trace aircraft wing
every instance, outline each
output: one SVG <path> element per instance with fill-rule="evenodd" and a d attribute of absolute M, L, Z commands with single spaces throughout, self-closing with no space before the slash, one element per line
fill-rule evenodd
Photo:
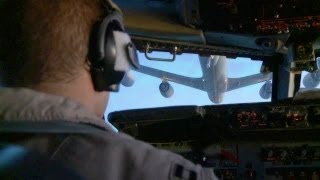
<path fill-rule="evenodd" d="M 272 73 L 258 73 L 260 74 L 256 74 L 240 78 L 228 78 L 228 84 L 227 91 L 229 91 L 244 87 L 252 85 L 272 79 Z"/>
<path fill-rule="evenodd" d="M 203 83 L 202 78 L 192 78 L 180 75 L 179 75 L 156 69 L 141 65 L 139 69 L 135 69 L 133 70 L 144 74 L 145 74 L 162 79 L 164 79 L 173 82 L 183 85 L 187 86 L 200 90 L 205 91 Z"/>

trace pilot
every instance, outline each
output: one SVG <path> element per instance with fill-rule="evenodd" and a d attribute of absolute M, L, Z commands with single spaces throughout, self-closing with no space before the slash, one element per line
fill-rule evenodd
<path fill-rule="evenodd" d="M 176 154 L 163 150 L 156 149 L 150 145 L 123 134 L 114 132 L 102 119 L 109 97 L 109 92 L 116 91 L 121 80 L 129 66 L 138 66 L 134 49 L 129 37 L 123 30 L 121 13 L 117 6 L 110 1 L 88 0 L 11 0 L 1 1 L 0 12 L 0 39 L 1 75 L 2 87 L 0 91 L 0 128 L 10 125 L 15 125 L 11 131 L 2 137 L 1 141 L 6 140 L 39 152 L 74 170 L 85 179 L 140 179 L 165 179 L 186 180 L 217 179 L 212 169 L 207 169 L 193 163 Z M 20 132 L 24 132 L 23 136 L 17 136 Z"/>

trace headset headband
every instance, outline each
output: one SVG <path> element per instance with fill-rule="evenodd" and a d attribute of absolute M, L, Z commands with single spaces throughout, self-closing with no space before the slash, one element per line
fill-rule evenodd
<path fill-rule="evenodd" d="M 108 14 L 111 14 L 111 12 L 116 11 L 121 13 L 122 14 L 121 10 L 120 9 L 116 4 L 111 1 L 113 0 L 100 0 L 101 3 L 103 7 L 104 7 Z"/>

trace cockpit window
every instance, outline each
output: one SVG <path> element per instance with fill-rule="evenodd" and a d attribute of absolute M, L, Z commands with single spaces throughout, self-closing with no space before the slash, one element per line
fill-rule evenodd
<path fill-rule="evenodd" d="M 146 59 L 143 53 L 139 53 L 141 67 L 138 72 L 134 71 L 130 72 L 134 79 L 134 83 L 122 83 L 129 87 L 121 86 L 119 93 L 111 93 L 106 115 L 107 116 L 110 112 L 122 110 L 183 105 L 199 105 L 230 104 L 256 102 L 270 102 L 271 90 L 271 84 L 272 74 L 264 74 L 260 73 L 262 62 L 244 58 L 228 59 L 222 56 L 199 57 L 197 54 L 187 54 L 177 55 L 175 62 L 165 62 L 151 61 Z M 166 58 L 170 58 L 170 53 L 152 53 L 151 55 L 155 57 Z"/>

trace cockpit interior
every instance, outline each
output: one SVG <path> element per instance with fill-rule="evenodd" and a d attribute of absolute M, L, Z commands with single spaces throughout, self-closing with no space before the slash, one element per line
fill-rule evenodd
<path fill-rule="evenodd" d="M 320 1 L 316 0 L 212 0 L 208 1 L 190 0 L 114 0 L 120 7 L 124 15 L 125 26 L 139 52 L 140 63 L 143 65 L 141 69 L 133 71 L 124 78 L 121 89 L 122 95 L 112 94 L 106 118 L 117 130 L 149 143 L 156 147 L 175 152 L 196 163 L 212 169 L 221 179 L 305 179 L 316 180 L 320 178 L 320 85 Z"/>

